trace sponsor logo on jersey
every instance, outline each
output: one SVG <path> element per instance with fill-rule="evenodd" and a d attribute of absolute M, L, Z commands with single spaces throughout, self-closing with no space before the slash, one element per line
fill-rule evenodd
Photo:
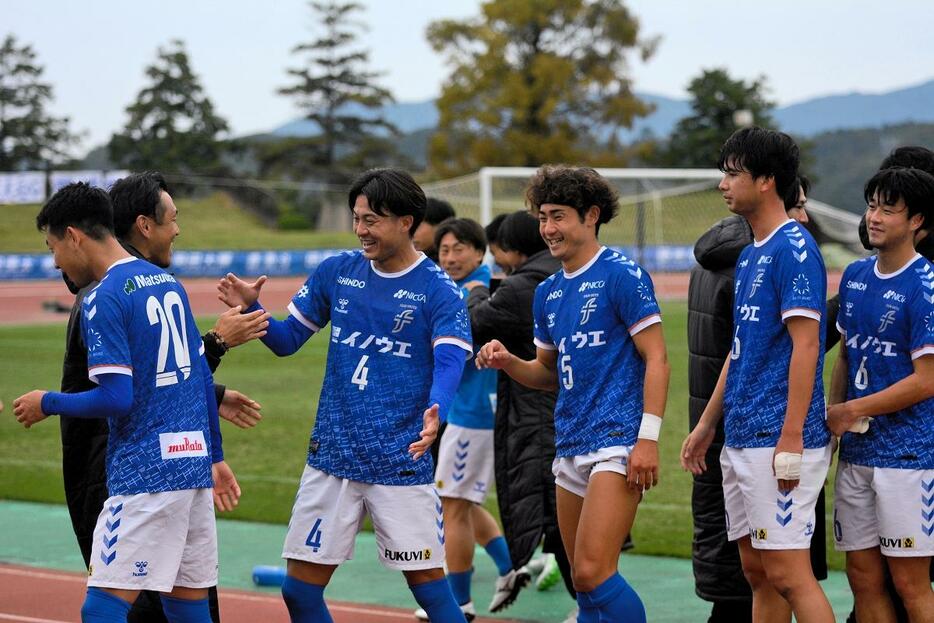
<path fill-rule="evenodd" d="M 384 336 L 378 337 L 372 334 L 364 336 L 362 332 L 354 331 L 345 336 L 347 337 L 342 337 L 342 328 L 332 323 L 331 340 L 332 343 L 345 345 L 351 347 L 366 350 L 371 346 L 375 347 L 379 353 L 389 353 L 395 356 L 406 358 L 411 358 L 412 354 L 408 351 L 412 343 L 405 342 L 394 340 Z"/>
<path fill-rule="evenodd" d="M 767 529 L 761 528 L 750 528 L 750 534 L 751 538 L 758 540 L 763 541 L 767 540 Z"/>
<path fill-rule="evenodd" d="M 761 307 L 757 306 L 751 306 L 744 303 L 740 308 L 740 319 L 744 321 L 759 322 L 760 318 L 758 317 L 758 313 Z"/>
<path fill-rule="evenodd" d="M 905 303 L 906 299 L 905 295 L 898 293 L 893 290 L 888 290 L 883 296 L 883 300 L 893 300 L 900 303 Z"/>
<path fill-rule="evenodd" d="M 553 328 L 555 325 L 555 320 L 556 314 L 554 313 L 549 313 L 547 316 L 547 324 L 548 328 Z"/>
<path fill-rule="evenodd" d="M 124 290 L 125 294 L 129 295 L 137 289 L 132 279 L 127 279 L 127 280 L 124 286 Z"/>
<path fill-rule="evenodd" d="M 418 550 L 411 550 L 407 551 L 393 550 L 386 548 L 384 550 L 384 558 L 389 561 L 403 562 L 424 561 L 431 560 L 432 552 L 430 548 Z"/>
<path fill-rule="evenodd" d="M 605 285 L 605 281 L 601 280 L 597 281 L 586 281 L 581 284 L 578 291 L 580 293 L 590 290 L 595 289 L 602 289 Z"/>
<path fill-rule="evenodd" d="M 366 286 L 365 280 L 361 280 L 342 276 L 338 276 L 337 280 L 337 284 L 360 289 L 364 289 Z"/>
<path fill-rule="evenodd" d="M 338 307 L 334 311 L 338 313 L 346 314 L 349 313 L 347 307 L 349 304 L 349 300 L 346 298 L 338 298 Z"/>
<path fill-rule="evenodd" d="M 400 289 L 394 293 L 393 298 L 396 299 L 413 301 L 418 302 L 424 302 L 428 299 L 425 294 L 412 292 L 404 289 Z"/>
<path fill-rule="evenodd" d="M 765 271 L 764 269 L 758 271 L 755 276 L 753 280 L 751 290 L 749 296 L 750 298 L 754 297 L 759 287 L 761 287 L 763 283 Z"/>
<path fill-rule="evenodd" d="M 772 260 L 772 256 L 761 256 L 756 263 L 758 265 L 767 264 L 771 264 Z"/>
<path fill-rule="evenodd" d="M 560 298 L 563 296 L 563 290 L 557 290 L 550 292 L 546 298 L 546 303 Z"/>
<path fill-rule="evenodd" d="M 186 432 L 162 433 L 159 436 L 162 460 L 196 457 L 204 457 L 208 456 L 204 435 L 202 431 L 184 431 Z"/>
<path fill-rule="evenodd" d="M 145 561 L 136 561 L 134 564 L 137 570 L 137 571 L 132 573 L 133 577 L 144 577 L 148 575 L 148 569 L 149 562 L 144 560 Z"/>
<path fill-rule="evenodd" d="M 914 549 L 915 545 L 915 541 L 913 537 L 907 537 L 895 538 L 880 536 L 879 538 L 880 546 L 892 549 Z"/>
<path fill-rule="evenodd" d="M 865 291 L 867 288 L 867 284 L 863 282 L 848 280 L 846 286 L 847 289 L 851 289 L 861 291 Z"/>
<path fill-rule="evenodd" d="M 898 355 L 895 350 L 896 342 L 881 340 L 873 336 L 862 336 L 859 334 L 853 334 L 852 336 L 848 336 L 846 342 L 846 347 L 857 349 L 861 351 L 872 349 L 874 354 L 880 354 L 885 357 L 894 357 Z"/>
<path fill-rule="evenodd" d="M 792 283 L 793 291 L 797 294 L 802 296 L 806 295 L 810 293 L 810 288 L 809 281 L 804 274 L 800 274 L 795 277 Z"/>
<path fill-rule="evenodd" d="M 140 288 L 149 287 L 166 283 L 176 283 L 176 280 L 173 276 L 166 273 L 159 273 L 152 275 L 135 275 L 133 279 L 137 287 Z M 126 284 L 123 289 L 126 291 Z"/>

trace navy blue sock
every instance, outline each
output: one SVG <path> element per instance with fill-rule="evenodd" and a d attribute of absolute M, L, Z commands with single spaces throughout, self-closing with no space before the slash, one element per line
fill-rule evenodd
<path fill-rule="evenodd" d="M 585 622 L 601 620 L 614 621 L 620 623 L 646 623 L 646 616 L 644 606 L 637 594 L 619 573 L 615 573 L 592 591 L 578 593 L 578 602 L 582 616 L 578 617 L 579 622 Z M 596 615 L 597 618 L 587 618 Z"/>
<path fill-rule="evenodd" d="M 446 576 L 455 600 L 459 606 L 471 601 L 471 583 L 473 572 L 473 568 L 464 572 L 450 573 Z"/>
<path fill-rule="evenodd" d="M 206 598 L 199 600 L 187 600 L 175 598 L 165 595 L 161 595 L 160 598 L 166 618 L 170 623 L 211 623 L 211 619 L 208 599 Z"/>
<path fill-rule="evenodd" d="M 282 586 L 283 597 L 288 609 L 292 623 L 334 623 L 323 599 L 324 586 L 304 582 L 287 574 Z"/>
<path fill-rule="evenodd" d="M 97 587 L 88 587 L 85 601 L 81 609 L 81 617 L 82 623 L 126 623 L 128 613 L 131 607 L 130 603 Z"/>
<path fill-rule="evenodd" d="M 419 605 L 424 609 L 433 623 L 466 623 L 465 617 L 454 598 L 448 579 L 440 577 L 440 579 L 416 585 L 408 585 Z"/>
<path fill-rule="evenodd" d="M 491 557 L 497 567 L 500 576 L 505 575 L 512 570 L 513 566 L 507 543 L 501 534 L 489 541 L 484 547 L 489 556 Z"/>

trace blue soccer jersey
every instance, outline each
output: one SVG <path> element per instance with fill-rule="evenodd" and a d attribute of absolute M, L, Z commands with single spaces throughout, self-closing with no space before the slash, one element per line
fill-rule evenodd
<path fill-rule="evenodd" d="M 479 370 L 473 365 L 467 364 L 464 369 L 458 389 L 447 418 L 449 423 L 468 428 L 489 430 L 493 429 L 495 420 L 494 407 L 496 395 L 497 375 L 496 370 L 488 369 Z M 455 283 L 460 287 L 462 299 L 466 300 L 469 293 L 462 285 L 473 281 L 480 281 L 488 288 L 491 280 L 491 272 L 488 266 L 482 265 L 462 280 Z"/>
<path fill-rule="evenodd" d="M 433 347 L 446 342 L 472 352 L 469 317 L 457 287 L 440 268 L 424 256 L 403 272 L 388 274 L 379 271 L 357 250 L 326 259 L 293 298 L 288 311 L 313 332 L 331 322 L 331 336 L 317 416 L 309 445 L 308 465 L 332 475 L 366 483 L 393 485 L 427 484 L 433 481 L 432 461 L 424 458 L 414 462 L 408 452 L 408 446 L 419 438 L 432 384 Z"/>
<path fill-rule="evenodd" d="M 865 258 L 848 265 L 840 285 L 840 311 L 837 322 L 848 363 L 847 401 L 882 391 L 913 373 L 913 359 L 934 354 L 934 269 L 929 261 L 917 254 L 905 267 L 887 275 L 879 273 L 876 257 Z M 911 469 L 934 469 L 934 397 L 896 412 L 873 418 L 868 431 L 863 434 L 845 433 L 841 441 L 841 460 L 864 466 Z"/>
<path fill-rule="evenodd" d="M 829 443 L 822 379 L 825 331 L 826 272 L 819 249 L 809 232 L 789 219 L 763 240 L 747 246 L 740 255 L 735 274 L 734 311 L 734 335 L 723 405 L 726 446 L 736 448 L 773 447 L 777 445 L 786 415 L 792 342 L 784 323 L 791 317 L 801 316 L 819 321 L 820 350 L 810 402 L 803 430 L 804 448 L 820 448 Z"/>
<path fill-rule="evenodd" d="M 536 289 L 533 306 L 534 318 L 534 342 L 538 348 L 557 351 L 559 390 L 555 410 L 555 424 L 557 456 L 563 457 L 583 455 L 606 447 L 635 444 L 642 416 L 645 364 L 635 347 L 632 336 L 661 319 L 650 276 L 639 266 L 619 253 L 602 247 L 592 260 L 572 274 L 562 270 L 542 282 Z"/>
<path fill-rule="evenodd" d="M 203 360 L 203 344 L 191 313 L 186 293 L 174 277 L 144 260 L 128 258 L 114 263 L 98 285 L 83 300 L 82 324 L 88 355 L 89 378 L 93 381 L 106 374 L 126 374 L 133 378 L 133 404 L 125 416 L 110 417 L 106 467 L 110 496 L 212 487 L 210 433 L 205 387 L 207 367 Z"/>

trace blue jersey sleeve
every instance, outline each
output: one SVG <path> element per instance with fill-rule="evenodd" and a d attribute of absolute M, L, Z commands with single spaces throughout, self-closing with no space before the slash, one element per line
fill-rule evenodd
<path fill-rule="evenodd" d="M 838 294 L 839 296 L 839 303 L 838 312 L 836 318 L 836 329 L 841 333 L 841 349 L 846 348 L 846 335 L 848 330 L 849 318 L 847 303 L 849 293 L 846 284 L 852 279 L 855 264 L 850 264 L 845 268 L 841 278 Z"/>
<path fill-rule="evenodd" d="M 473 355 L 473 348 L 469 317 L 465 303 L 461 298 L 458 288 L 450 280 L 446 279 L 435 282 L 434 291 L 429 301 L 428 315 L 431 328 L 431 341 L 433 349 L 441 344 L 450 344 L 466 350 L 469 355 Z"/>
<path fill-rule="evenodd" d="M 83 300 L 82 321 L 88 357 L 88 370 L 89 378 L 96 383 L 100 374 L 121 374 L 132 376 L 133 371 L 129 337 L 127 333 L 125 315 L 130 312 L 122 306 L 123 300 L 108 296 L 106 291 L 99 287 Z"/>
<path fill-rule="evenodd" d="M 779 253 L 775 259 L 778 264 L 778 270 L 773 272 L 777 280 L 776 289 L 779 294 L 782 321 L 786 322 L 790 317 L 801 316 L 820 321 L 826 306 L 824 287 L 824 268 L 816 252 L 809 252 L 806 246 L 797 247 L 793 245 L 785 248 L 783 253 Z M 801 238 L 801 243 L 806 242 Z"/>
<path fill-rule="evenodd" d="M 99 386 L 88 391 L 76 393 L 68 393 L 48 392 L 42 397 L 41 406 L 43 413 L 47 415 L 63 415 L 68 417 L 91 418 L 103 418 L 124 416 L 129 412 L 133 403 L 133 378 L 120 374 L 100 374 L 99 379 Z"/>
<path fill-rule="evenodd" d="M 622 322 L 627 328 L 630 335 L 634 335 L 651 325 L 661 322 L 660 309 L 657 302 L 652 281 L 648 273 L 636 264 L 626 266 L 625 270 L 616 272 L 615 286 L 611 291 L 614 298 L 613 305 Z"/>
<path fill-rule="evenodd" d="M 533 339 L 536 346 L 548 350 L 557 350 L 550 331 L 550 326 L 545 313 L 545 303 L 548 292 L 547 284 L 551 284 L 552 280 L 548 279 L 538 286 L 535 291 L 533 302 Z"/>
<path fill-rule="evenodd" d="M 907 307 L 908 311 L 911 329 L 910 346 L 911 358 L 916 359 L 923 356 L 934 354 L 934 272 L 929 264 L 925 264 L 925 273 L 920 274 L 921 282 L 921 287 L 917 289 L 913 299 Z"/>
<path fill-rule="evenodd" d="M 288 307 L 290 314 L 294 317 L 313 333 L 318 331 L 330 321 L 331 305 L 331 291 L 334 281 L 334 273 L 343 254 L 324 260 L 293 297 Z"/>

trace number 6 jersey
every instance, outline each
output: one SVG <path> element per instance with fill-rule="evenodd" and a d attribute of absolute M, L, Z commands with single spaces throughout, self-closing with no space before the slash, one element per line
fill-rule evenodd
<path fill-rule="evenodd" d="M 846 348 L 848 371 L 847 401 L 882 391 L 913 373 L 913 360 L 934 354 L 934 267 L 918 254 L 903 267 L 890 274 L 879 273 L 876 256 L 856 261 L 845 268 L 840 287 L 840 311 L 837 324 L 841 334 L 841 346 Z M 928 399 L 902 410 L 874 418 L 865 434 L 844 433 L 841 443 L 841 460 L 864 466 L 911 469 L 934 469 L 934 399 Z"/>
<path fill-rule="evenodd" d="M 110 496 L 212 487 L 209 412 L 206 400 L 206 383 L 212 383 L 203 355 L 202 342 L 190 310 L 186 293 L 172 275 L 141 259 L 127 257 L 111 266 L 99 284 L 83 299 L 82 324 L 88 355 L 88 373 L 92 381 L 105 374 L 121 374 L 133 376 L 133 404 L 126 416 L 110 417 L 106 467 Z"/>

